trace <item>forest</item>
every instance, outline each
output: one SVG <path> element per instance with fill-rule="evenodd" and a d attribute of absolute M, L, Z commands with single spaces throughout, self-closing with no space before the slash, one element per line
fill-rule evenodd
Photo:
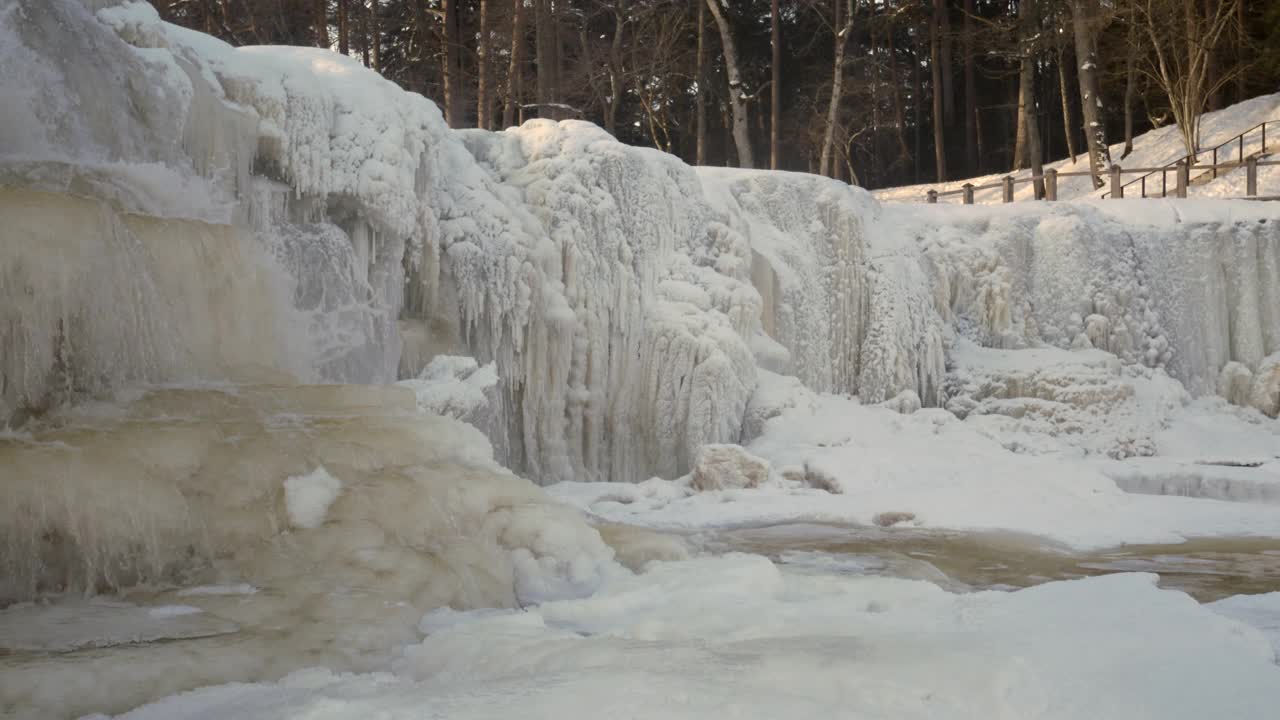
<path fill-rule="evenodd" d="M 1148 129 L 1177 122 L 1190 152 L 1199 142 L 1195 119 L 1200 114 L 1280 87 L 1280 0 L 152 0 L 164 19 L 240 45 L 281 44 L 326 47 L 355 57 L 403 87 L 436 100 L 451 127 L 501 129 L 534 117 L 588 120 L 629 144 L 653 147 L 697 164 L 768 168 L 819 173 L 871 188 L 953 179 L 1038 166 L 1043 161 L 1087 156 L 1098 171 L 1111 161 L 1107 148 Z"/>

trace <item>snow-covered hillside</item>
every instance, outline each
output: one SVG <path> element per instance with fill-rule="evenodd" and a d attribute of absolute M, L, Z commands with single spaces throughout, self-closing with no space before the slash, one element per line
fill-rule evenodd
<path fill-rule="evenodd" d="M 1265 121 L 1280 121 L 1280 93 L 1257 97 L 1201 116 L 1201 146 L 1206 152 L 1198 161 L 1202 164 L 1212 163 L 1211 149 Z M 1127 168 L 1152 168 L 1165 166 L 1185 157 L 1186 151 L 1176 125 L 1171 124 L 1134 137 L 1132 153 L 1122 159 L 1123 141 L 1109 147 L 1113 162 Z M 873 193 L 878 200 L 889 202 L 924 202 L 927 190 L 936 189 L 940 192 L 958 190 L 966 183 L 979 185 L 997 184 L 996 188 L 974 191 L 975 203 L 1002 203 L 1002 190 L 998 185 L 1003 177 L 1011 174 L 1016 178 L 1030 178 L 1030 169 L 1011 173 L 1001 173 L 966 179 L 882 189 Z M 1219 198 L 1243 198 L 1246 193 L 1244 168 L 1221 172 L 1216 179 L 1193 183 L 1188 189 L 1188 197 Z M 1109 185 L 1094 191 L 1089 176 L 1058 178 L 1058 196 L 1060 201 L 1100 197 L 1109 192 Z M 1258 189 L 1261 196 L 1280 197 L 1280 166 L 1264 166 L 1258 168 Z M 1089 161 L 1086 153 L 1078 156 L 1074 162 L 1069 158 L 1045 164 L 1044 169 L 1054 168 L 1060 172 L 1089 172 Z M 1246 157 L 1261 150 L 1263 136 L 1257 129 L 1245 136 L 1243 152 Z M 1267 150 L 1273 154 L 1280 150 L 1280 125 L 1268 125 Z M 1033 199 L 1035 191 L 1029 182 L 1015 185 L 1015 200 L 1022 201 Z M 1238 158 L 1239 144 L 1232 144 L 1219 150 L 1219 162 L 1235 162 Z M 1160 197 L 1161 178 L 1159 174 L 1147 179 L 1147 197 Z M 1125 189 L 1127 199 L 1141 198 L 1139 188 L 1135 185 Z M 1171 171 L 1167 178 L 1167 192 L 1172 197 L 1176 179 Z M 960 203 L 961 197 L 957 195 L 939 199 L 939 202 Z M 1138 179 L 1138 174 L 1125 174 L 1125 183 Z M 1200 177 L 1204 172 L 1196 172 L 1192 178 Z"/>

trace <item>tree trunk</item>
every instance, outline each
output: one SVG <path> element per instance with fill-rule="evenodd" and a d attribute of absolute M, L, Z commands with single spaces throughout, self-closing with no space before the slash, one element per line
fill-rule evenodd
<path fill-rule="evenodd" d="M 1095 44 L 1094 30 L 1090 26 L 1090 20 L 1098 15 L 1096 0 L 1073 0 L 1071 7 L 1084 129 L 1087 141 L 1094 187 L 1099 188 L 1103 186 L 1102 174 L 1111 163 L 1103 121 L 1103 109 L 1098 80 L 1098 62 Z"/>
<path fill-rule="evenodd" d="M 923 81 L 921 75 L 921 62 L 920 41 L 917 36 L 913 34 L 912 55 L 912 78 L 913 146 L 913 155 L 914 179 L 918 184 L 922 178 L 922 147 L 923 105 L 922 101 L 923 91 Z"/>
<path fill-rule="evenodd" d="M 491 106 L 489 82 L 489 53 L 490 33 L 488 17 L 488 0 L 479 0 L 479 35 L 477 45 L 477 127 L 486 130 L 492 129 L 490 115 Z"/>
<path fill-rule="evenodd" d="M 1206 79 L 1205 84 L 1210 90 L 1207 97 L 1205 110 L 1214 111 L 1222 108 L 1221 87 L 1219 81 L 1217 56 L 1218 52 L 1218 43 L 1210 41 L 1207 45 L 1206 58 Z M 1215 16 L 1219 10 L 1213 6 L 1224 0 L 1203 0 L 1203 17 L 1207 21 Z M 1190 2 L 1193 0 L 1184 0 Z"/>
<path fill-rule="evenodd" d="M 344 55 L 350 55 L 349 30 L 349 0 L 338 0 L 338 32 L 339 52 Z"/>
<path fill-rule="evenodd" d="M 706 89 L 708 80 L 706 74 L 706 41 L 705 37 L 706 17 L 706 5 L 698 2 L 698 13 L 696 75 L 697 88 L 696 101 L 696 136 L 695 165 L 706 165 L 707 125 Z"/>
<path fill-rule="evenodd" d="M 941 56 L 941 65 L 944 112 L 945 121 L 949 125 L 955 122 L 955 106 L 952 58 L 953 54 L 952 35 L 948 4 L 944 0 L 934 4 L 940 16 Z"/>
<path fill-rule="evenodd" d="M 1066 69 L 1066 60 L 1063 48 L 1060 44 L 1057 48 L 1057 66 L 1063 116 L 1063 126 L 1066 145 L 1073 164 L 1075 163 L 1078 156 L 1069 101 L 1070 95 Z"/>
<path fill-rule="evenodd" d="M 976 63 L 973 46 L 973 26 L 972 17 L 975 11 L 974 0 L 965 0 L 965 14 L 963 22 L 962 50 L 964 54 L 964 82 L 965 104 L 966 156 L 969 174 L 980 174 L 977 131 L 977 116 Z"/>
<path fill-rule="evenodd" d="M 745 93 L 742 82 L 736 50 L 730 27 L 719 5 L 719 0 L 706 0 L 707 5 L 717 25 L 720 34 L 728 79 L 730 105 L 732 113 L 732 131 L 734 143 L 738 153 L 739 167 L 746 168 L 755 167 L 751 143 Z"/>
<path fill-rule="evenodd" d="M 1122 160 L 1132 153 L 1133 149 L 1134 125 L 1134 107 L 1136 90 L 1138 53 L 1140 49 L 1135 16 L 1129 16 L 1128 21 L 1126 57 L 1126 82 L 1123 102 L 1124 124 L 1124 146 L 1121 158 Z"/>
<path fill-rule="evenodd" d="M 559 70 L 560 57 L 558 29 L 552 0 L 536 0 L 535 6 L 537 83 L 537 101 L 540 118 L 560 119 L 565 116 L 560 105 Z"/>
<path fill-rule="evenodd" d="M 854 20 L 853 9 L 853 0 L 848 0 L 843 25 L 840 21 L 840 14 L 843 0 L 834 0 L 835 16 L 835 27 L 839 28 L 835 40 L 835 56 L 833 66 L 832 85 L 820 158 L 820 167 L 833 178 L 838 175 L 838 167 L 833 156 L 834 134 L 843 93 L 844 65 L 848 37 L 851 33 Z"/>
<path fill-rule="evenodd" d="M 780 110 L 781 102 L 781 40 L 779 0 L 772 0 L 771 9 L 772 74 L 770 132 L 770 168 L 777 170 L 779 163 Z"/>
<path fill-rule="evenodd" d="M 446 123 L 453 128 L 460 127 L 462 120 L 462 109 L 460 55 L 461 43 L 457 9 L 458 0 L 442 0 L 444 29 L 443 46 L 444 52 L 443 75 L 443 86 Z"/>
<path fill-rule="evenodd" d="M 1236 56 L 1237 68 L 1244 68 L 1248 62 L 1248 39 L 1245 8 L 1245 2 L 1238 2 L 1236 8 Z M 1247 73 L 1238 69 L 1236 77 L 1236 95 L 1235 102 L 1241 102 L 1247 99 Z"/>
<path fill-rule="evenodd" d="M 944 126 L 943 75 L 941 60 L 941 18 L 944 8 L 944 0 L 933 0 L 933 10 L 930 20 L 930 63 L 932 78 L 933 120 L 936 178 L 937 182 L 945 182 L 947 177 Z"/>
<path fill-rule="evenodd" d="M 887 29 L 887 45 L 889 76 L 889 81 L 892 88 L 892 95 L 894 106 L 894 117 L 897 137 L 901 155 L 900 160 L 904 161 L 911 154 L 906 139 L 906 127 L 904 106 L 900 81 L 898 64 L 896 60 L 894 33 L 895 28 L 891 25 Z"/>
<path fill-rule="evenodd" d="M 555 118 L 556 116 L 551 104 L 553 100 L 552 72 L 552 45 L 554 41 L 554 33 L 551 27 L 550 10 L 551 0 L 535 0 L 535 31 L 536 37 L 535 48 L 537 72 L 536 77 L 536 101 L 538 105 L 538 116 L 545 118 Z"/>
<path fill-rule="evenodd" d="M 503 127 L 513 127 L 517 121 L 517 110 L 520 102 L 523 68 L 524 37 L 523 12 L 524 0 L 513 0 L 511 40 L 511 46 L 507 80 L 507 88 L 503 118 Z"/>
<path fill-rule="evenodd" d="M 380 0 L 370 0 L 370 38 L 371 60 L 372 66 L 375 71 L 381 73 L 382 69 L 381 46 L 381 30 L 380 7 Z"/>
<path fill-rule="evenodd" d="M 1026 151 L 1033 176 L 1043 176 L 1041 141 L 1035 107 L 1036 100 L 1034 43 L 1039 29 L 1038 17 L 1034 0 L 1020 0 L 1018 10 L 1021 32 L 1020 73 L 1021 120 L 1025 127 Z M 1037 179 L 1033 181 L 1035 198 L 1041 200 L 1044 196 L 1044 179 Z"/>
<path fill-rule="evenodd" d="M 1026 92 L 1022 83 L 1021 62 L 1019 68 L 1019 73 L 1016 79 L 1017 91 L 1017 98 L 1015 108 L 1015 142 L 1011 166 L 1013 171 L 1018 171 L 1026 168 L 1028 156 L 1027 151 L 1027 115 L 1025 111 L 1026 101 Z"/>
<path fill-rule="evenodd" d="M 326 0 L 315 0 L 313 4 L 313 16 L 314 36 L 317 47 L 328 49 L 330 45 L 327 21 L 327 5 Z"/>
<path fill-rule="evenodd" d="M 623 91 L 623 75 L 624 71 L 622 57 L 626 15 L 621 9 L 615 8 L 614 16 L 615 20 L 614 34 L 611 42 L 609 66 L 610 95 L 606 109 L 605 120 L 605 129 L 611 134 L 616 135 L 616 118 L 621 103 Z"/>
<path fill-rule="evenodd" d="M 360 10 L 358 14 L 357 34 L 359 39 L 359 46 L 362 62 L 365 67 L 371 67 L 371 61 L 370 38 L 368 9 L 364 4 L 363 0 L 359 0 L 359 4 Z"/>

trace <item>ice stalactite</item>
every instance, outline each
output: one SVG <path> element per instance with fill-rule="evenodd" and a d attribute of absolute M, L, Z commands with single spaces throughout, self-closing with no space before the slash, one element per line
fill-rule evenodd
<path fill-rule="evenodd" d="M 1065 348 L 1096 348 L 1113 354 L 1126 363 L 1164 369 L 1196 395 L 1217 392 L 1245 405 L 1245 375 L 1255 372 L 1280 344 L 1280 227 L 1264 218 L 1180 217 L 1156 213 L 1122 220 L 1088 205 L 1062 205 L 1049 210 L 951 212 L 945 220 L 927 210 L 908 214 L 899 209 L 885 209 L 885 218 L 919 237 L 927 262 L 939 312 L 971 340 L 993 347 L 1018 348 L 1047 344 Z"/>
<path fill-rule="evenodd" d="M 895 233 L 875 231 L 879 206 L 860 190 L 815 176 L 775 173 L 747 173 L 703 168 L 699 172 L 710 201 L 727 218 L 729 227 L 747 238 L 753 253 L 750 277 L 765 301 L 759 328 L 787 350 L 789 357 L 778 361 L 776 353 L 761 359 L 763 365 L 795 374 L 813 390 L 858 393 L 867 402 L 881 402 L 909 389 L 929 404 L 938 404 L 945 363 L 942 322 L 934 308 L 929 281 L 921 267 L 921 258 L 913 244 L 898 242 Z"/>

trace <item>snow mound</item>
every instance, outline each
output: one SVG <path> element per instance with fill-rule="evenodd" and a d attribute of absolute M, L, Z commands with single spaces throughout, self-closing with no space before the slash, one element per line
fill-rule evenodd
<path fill-rule="evenodd" d="M 321 465 L 308 474 L 289 477 L 284 481 L 286 512 L 293 527 L 303 529 L 313 529 L 319 527 L 324 521 L 330 507 L 340 494 L 342 486 L 341 481 L 329 474 Z"/>

